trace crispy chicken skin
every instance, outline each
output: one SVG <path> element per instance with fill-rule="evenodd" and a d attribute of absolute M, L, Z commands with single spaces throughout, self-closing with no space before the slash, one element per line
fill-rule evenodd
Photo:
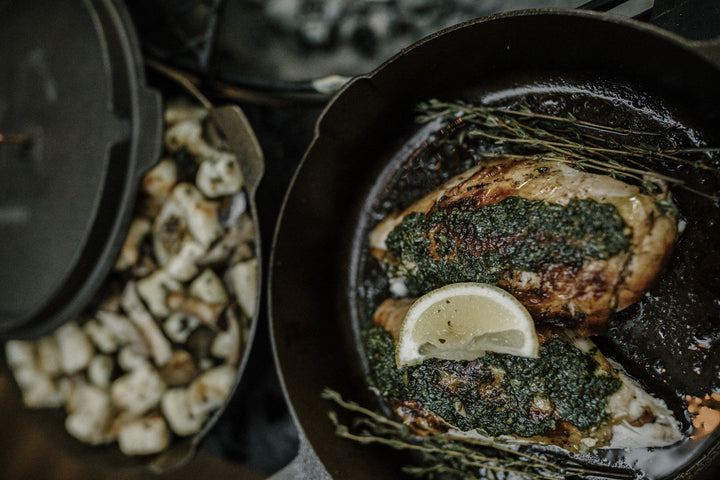
<path fill-rule="evenodd" d="M 608 258 L 584 258 L 580 264 L 571 265 L 549 259 L 539 270 L 531 271 L 508 267 L 499 275 L 496 283 L 519 299 L 539 323 L 550 322 L 566 326 L 586 335 L 603 333 L 613 312 L 620 311 L 637 301 L 649 288 L 668 260 L 677 236 L 677 219 L 670 208 L 661 208 L 659 200 L 670 206 L 667 193 L 656 196 L 645 194 L 637 187 L 607 176 L 580 171 L 558 161 L 544 160 L 521 160 L 506 158 L 483 163 L 455 177 L 400 212 L 390 215 L 378 224 L 369 235 L 372 255 L 387 265 L 398 265 L 404 262 L 388 253 L 388 235 L 412 212 L 430 215 L 436 212 L 474 212 L 512 197 L 567 207 L 572 201 L 585 200 L 612 205 L 628 228 L 629 248 Z M 482 237 L 470 229 L 466 229 L 453 239 L 456 248 L 450 255 L 472 251 L 499 251 L 528 240 L 527 233 L 520 230 L 498 241 Z M 423 233 L 434 247 L 438 238 L 436 228 Z M 439 263 L 448 260 L 448 255 L 435 258 Z M 395 269 L 395 275 L 402 277 L 402 269 Z M 405 264 L 405 271 L 418 266 Z M 477 281 L 474 277 L 458 281 Z"/>
<path fill-rule="evenodd" d="M 539 344 L 543 345 L 552 340 L 559 340 L 591 356 L 595 361 L 596 368 L 589 367 L 596 377 L 611 376 L 619 379 L 619 388 L 603 399 L 605 415 L 604 420 L 590 428 L 582 428 L 567 420 L 558 420 L 555 428 L 544 433 L 530 436 L 506 435 L 508 440 L 558 446 L 574 452 L 585 452 L 602 447 L 621 448 L 669 446 L 682 438 L 678 423 L 664 402 L 650 395 L 636 382 L 627 376 L 621 367 L 604 357 L 591 340 L 567 329 L 547 326 L 537 329 Z M 447 372 L 438 384 L 427 383 L 427 388 L 436 392 L 436 395 L 447 394 L 450 401 L 457 401 L 467 390 L 468 383 L 473 383 L 473 389 L 490 403 L 494 397 L 505 398 L 495 414 L 501 415 L 508 406 L 505 402 L 513 403 L 517 399 L 512 395 L 503 396 L 504 388 L 502 379 L 506 372 L 496 367 L 491 368 L 492 378 L 483 382 L 472 372 L 483 369 L 483 356 L 460 369 L 449 366 L 454 362 L 446 361 Z M 391 395 L 386 400 L 393 411 L 418 435 L 441 433 L 483 438 L 488 438 L 484 432 L 460 429 L 447 419 L 428 409 L 415 398 L 400 398 Z M 402 320 L 412 303 L 412 299 L 386 299 L 374 313 L 374 324 L 388 331 L 397 343 Z M 541 421 L 547 418 L 563 418 L 561 408 L 549 399 L 539 396 L 525 415 L 533 421 Z M 553 384 L 553 389 L 571 388 L 572 380 L 567 384 Z M 531 389 L 534 380 L 523 380 L 529 384 L 516 386 L 521 389 Z M 460 391 L 457 385 L 465 385 L 465 390 Z"/>

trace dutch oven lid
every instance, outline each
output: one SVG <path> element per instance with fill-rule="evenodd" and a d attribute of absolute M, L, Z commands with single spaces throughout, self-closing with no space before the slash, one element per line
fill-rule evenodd
<path fill-rule="evenodd" d="M 159 158 L 162 134 L 162 119 L 159 95 L 145 88 L 140 55 L 128 16 L 120 3 L 112 0 L 73 1 L 13 0 L 0 2 L 0 130 L 6 140 L 0 144 L 0 337 L 40 336 L 78 314 L 93 296 L 112 267 L 125 235 L 141 174 Z M 17 144 L 25 134 L 30 138 L 28 145 Z"/>

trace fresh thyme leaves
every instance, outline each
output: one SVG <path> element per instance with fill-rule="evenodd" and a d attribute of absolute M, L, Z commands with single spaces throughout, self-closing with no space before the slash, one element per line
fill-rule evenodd
<path fill-rule="evenodd" d="M 524 105 L 511 109 L 473 105 L 460 101 L 446 102 L 433 99 L 418 104 L 416 121 L 423 124 L 441 118 L 451 122 L 450 130 L 456 132 L 453 141 L 461 143 L 467 138 L 477 138 L 502 149 L 502 153 L 484 153 L 485 158 L 509 155 L 519 158 L 535 158 L 539 155 L 548 160 L 565 162 L 579 169 L 595 171 L 617 178 L 635 181 L 651 194 L 664 190 L 666 184 L 676 185 L 680 188 L 714 201 L 720 200 L 720 194 L 706 192 L 688 185 L 677 176 L 662 174 L 650 166 L 664 164 L 720 173 L 720 169 L 707 162 L 707 155 L 720 152 L 720 148 L 676 148 L 664 149 L 649 142 L 661 134 L 605 125 L 581 120 L 569 113 L 564 116 L 557 116 L 534 112 Z M 634 144 L 619 141 L 619 137 L 635 139 Z M 706 154 L 702 159 L 696 154 Z M 687 156 L 695 153 L 693 159 Z"/>
<path fill-rule="evenodd" d="M 492 441 L 445 434 L 435 434 L 425 437 L 414 436 L 406 425 L 350 401 L 344 400 L 340 394 L 327 387 L 322 393 L 322 397 L 333 402 L 345 410 L 357 415 L 348 426 L 341 422 L 337 412 L 330 410 L 329 417 L 334 424 L 338 436 L 363 444 L 380 444 L 399 450 L 412 451 L 422 454 L 422 464 L 402 468 L 406 474 L 420 478 L 477 479 L 496 478 L 497 473 L 511 474 L 510 478 L 524 478 L 536 480 L 555 480 L 575 476 L 588 476 L 601 479 L 629 480 L 636 478 L 636 473 L 630 470 L 614 468 L 596 468 L 583 465 L 569 458 L 551 452 L 539 451 Z"/>

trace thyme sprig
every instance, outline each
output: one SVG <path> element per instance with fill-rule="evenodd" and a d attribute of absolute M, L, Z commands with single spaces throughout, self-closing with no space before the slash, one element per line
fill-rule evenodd
<path fill-rule="evenodd" d="M 570 113 L 561 116 L 534 112 L 524 104 L 512 109 L 470 104 L 462 101 L 445 102 L 433 99 L 418 104 L 416 121 L 423 124 L 439 119 L 447 120 L 450 128 L 445 131 L 457 133 L 452 137 L 447 137 L 445 141 L 463 142 L 465 138 L 479 138 L 503 151 L 482 154 L 487 157 L 499 157 L 507 154 L 528 155 L 542 155 L 549 160 L 562 161 L 578 169 L 599 172 L 613 177 L 635 181 L 648 191 L 654 193 L 665 190 L 667 184 L 673 185 L 714 201 L 720 200 L 718 194 L 705 192 L 691 186 L 676 176 L 660 173 L 658 167 L 664 166 L 686 167 L 720 174 L 720 168 L 707 162 L 710 154 L 720 152 L 720 148 L 663 148 L 650 142 L 660 137 L 661 133 L 605 125 L 578 119 Z"/>
<path fill-rule="evenodd" d="M 335 427 L 338 436 L 363 444 L 380 444 L 399 450 L 418 452 L 424 460 L 421 465 L 402 467 L 405 473 L 420 478 L 494 479 L 500 472 L 509 478 L 526 478 L 534 480 L 554 480 L 583 475 L 607 479 L 627 480 L 636 478 L 636 473 L 629 470 L 610 468 L 600 469 L 583 465 L 569 458 L 549 452 L 530 451 L 519 446 L 450 434 L 434 434 L 423 438 L 413 435 L 409 427 L 351 401 L 344 400 L 340 394 L 326 387 L 321 396 L 348 411 L 357 414 L 349 426 L 341 422 L 337 413 L 331 410 L 328 414 Z"/>

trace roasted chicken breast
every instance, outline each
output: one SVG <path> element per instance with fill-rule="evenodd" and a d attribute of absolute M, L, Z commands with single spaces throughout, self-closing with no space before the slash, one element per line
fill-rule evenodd
<path fill-rule="evenodd" d="M 545 327 L 539 330 L 540 355 L 537 359 L 490 353 L 473 361 L 427 360 L 418 366 L 395 368 L 393 351 L 402 321 L 411 303 L 408 299 L 387 299 L 375 313 L 373 327 L 365 332 L 365 350 L 371 359 L 370 381 L 386 400 L 394 412 L 417 434 L 440 433 L 556 445 L 575 452 L 583 452 L 602 447 L 622 448 L 667 446 L 682 439 L 678 423 L 664 403 L 648 394 L 617 365 L 606 359 L 589 339 L 563 328 Z"/>
<path fill-rule="evenodd" d="M 605 332 L 610 315 L 634 303 L 647 291 L 669 257 L 677 236 L 677 218 L 668 194 L 647 195 L 638 187 L 607 176 L 583 172 L 558 161 L 546 160 L 519 160 L 508 158 L 483 163 L 455 177 L 402 211 L 389 216 L 376 226 L 369 237 L 372 254 L 384 263 L 393 282 L 401 284 L 402 296 L 418 296 L 449 283 L 472 281 L 496 284 L 510 292 L 526 306 L 536 321 L 562 325 L 587 335 Z"/>

